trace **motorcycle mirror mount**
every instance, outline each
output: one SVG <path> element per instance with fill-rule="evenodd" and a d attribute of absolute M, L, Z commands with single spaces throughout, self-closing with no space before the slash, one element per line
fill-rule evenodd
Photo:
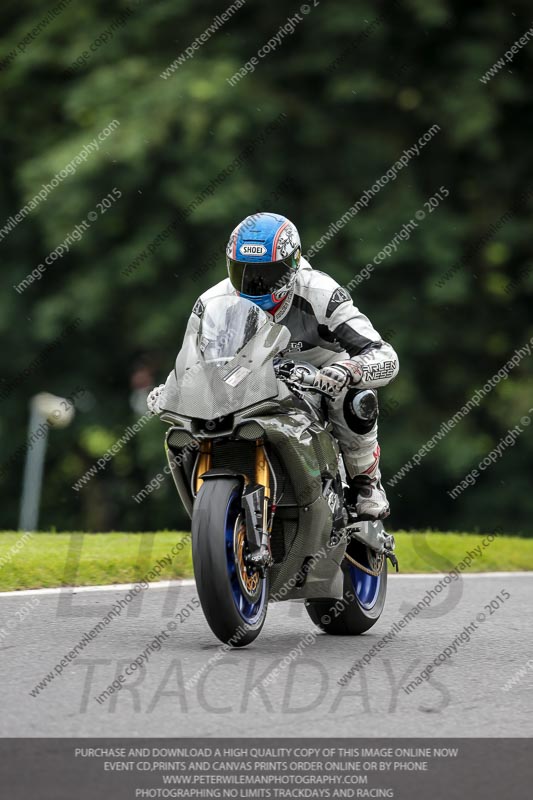
<path fill-rule="evenodd" d="M 266 347 L 270 348 L 275 352 L 280 353 L 288 347 L 290 340 L 290 332 L 287 327 L 279 323 L 272 323 L 272 327 L 264 343 Z"/>

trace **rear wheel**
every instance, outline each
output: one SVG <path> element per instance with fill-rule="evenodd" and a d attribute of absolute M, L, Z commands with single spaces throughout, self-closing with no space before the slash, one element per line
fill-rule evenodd
<path fill-rule="evenodd" d="M 245 560 L 247 549 L 244 521 L 241 506 L 242 486 L 238 478 L 217 478 L 204 481 L 194 504 L 192 523 L 192 554 L 194 571 L 199 599 L 207 621 L 214 634 L 222 641 L 235 647 L 241 647 L 250 643 L 258 636 L 265 621 L 268 598 L 268 575 L 263 579 L 258 572 L 246 566 Z"/>
<path fill-rule="evenodd" d="M 377 576 L 370 575 L 344 558 L 342 568 L 344 577 L 343 598 L 336 600 L 332 599 L 306 601 L 306 608 L 313 622 L 325 632 L 334 635 L 359 635 L 371 628 L 381 616 L 386 598 L 387 574 L 387 562 L 385 558 L 381 573 Z M 352 541 L 348 546 L 348 553 L 363 566 L 374 571 L 378 565 L 375 553 L 358 542 Z"/>

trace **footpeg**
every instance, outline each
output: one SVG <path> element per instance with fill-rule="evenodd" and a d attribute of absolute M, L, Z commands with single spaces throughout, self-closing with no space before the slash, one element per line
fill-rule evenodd
<path fill-rule="evenodd" d="M 385 532 L 382 522 L 379 520 L 357 520 L 359 521 L 348 524 L 346 531 L 350 538 L 353 538 L 361 542 L 377 552 L 377 553 L 384 554 L 386 550 L 394 550 L 395 544 L 393 535 Z"/>
<path fill-rule="evenodd" d="M 399 570 L 399 567 L 398 560 L 396 556 L 393 551 L 386 550 L 385 552 L 385 556 L 390 560 L 392 564 L 395 568 L 395 570 L 398 574 Z"/>
<path fill-rule="evenodd" d="M 398 561 L 394 552 L 395 548 L 395 540 L 393 535 L 385 532 L 382 522 L 378 520 L 371 521 L 359 520 L 348 525 L 346 531 L 350 538 L 354 539 L 364 544 L 378 554 L 384 556 L 389 559 L 397 572 L 399 572 L 399 568 Z"/>

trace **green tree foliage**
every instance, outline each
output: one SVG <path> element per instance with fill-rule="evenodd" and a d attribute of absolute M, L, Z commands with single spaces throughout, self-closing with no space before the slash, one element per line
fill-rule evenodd
<path fill-rule="evenodd" d="M 412 218 L 419 225 L 353 289 L 354 300 L 398 349 L 401 377 L 382 393 L 381 441 L 385 479 L 392 476 L 532 335 L 533 256 L 530 248 L 533 169 L 531 160 L 533 39 L 522 46 L 485 83 L 479 79 L 532 27 L 529 3 L 404 0 L 390 3 L 313 0 L 304 8 L 247 0 L 168 77 L 160 76 L 228 7 L 223 3 L 182 0 L 124 0 L 83 4 L 66 0 L 10 0 L 2 5 L 0 72 L 4 111 L 1 129 L 0 250 L 2 256 L 0 418 L 4 528 L 16 525 L 22 473 L 29 398 L 44 389 L 66 397 L 79 390 L 74 424 L 50 434 L 41 520 L 43 527 L 140 530 L 178 527 L 186 521 L 169 479 L 141 505 L 131 499 L 164 465 L 161 422 L 151 421 L 78 493 L 70 486 L 137 420 L 146 386 L 164 381 L 178 351 L 189 311 L 199 293 L 225 276 L 223 245 L 235 223 L 254 210 L 278 210 L 299 225 L 305 252 L 434 124 L 441 129 L 313 258 L 313 264 L 347 285 Z M 454 502 L 447 494 L 533 406 L 532 357 L 526 357 L 395 487 L 390 489 L 394 527 L 495 528 L 529 533 L 533 496 L 528 492 L 533 450 L 530 428 Z M 3 226 L 115 119 L 116 129 L 6 234 Z M 233 86 L 228 82 L 290 18 L 294 30 Z M 21 293 L 14 288 L 70 235 L 69 251 L 53 262 Z M 425 205 L 443 185 L 451 193 L 432 211 Z M 78 241 L 72 233 L 93 210 L 98 215 Z M 122 194 L 102 214 L 98 204 L 115 189 Z"/>

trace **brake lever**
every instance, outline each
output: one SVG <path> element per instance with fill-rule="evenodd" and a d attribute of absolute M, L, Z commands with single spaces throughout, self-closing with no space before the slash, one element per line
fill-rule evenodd
<path fill-rule="evenodd" d="M 327 392 L 313 385 L 314 375 L 306 367 L 298 365 L 295 361 L 286 360 L 277 365 L 276 372 L 277 377 L 284 381 L 291 389 L 300 393 L 311 392 L 321 395 L 330 400 L 335 398 Z M 305 379 L 311 380 L 311 383 L 306 383 Z"/>
<path fill-rule="evenodd" d="M 293 380 L 294 381 L 286 381 L 287 385 L 291 388 L 303 393 L 309 392 L 313 392 L 324 396 L 328 399 L 334 399 L 332 395 L 327 392 L 326 391 L 314 386 L 310 386 Z"/>

